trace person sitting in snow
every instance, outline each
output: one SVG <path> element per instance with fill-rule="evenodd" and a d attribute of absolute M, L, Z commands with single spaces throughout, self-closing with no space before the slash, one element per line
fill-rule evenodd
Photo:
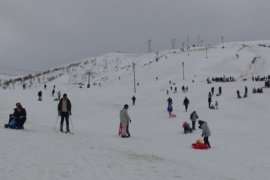
<path fill-rule="evenodd" d="M 8 124 L 5 124 L 5 128 L 8 128 L 15 129 L 16 127 L 17 122 L 14 116 L 12 115 L 14 114 L 10 114 L 9 116 L 9 120 Z"/>
<path fill-rule="evenodd" d="M 27 118 L 26 117 L 26 112 L 25 107 L 24 109 L 20 103 L 16 103 L 16 109 L 15 107 L 14 112 L 15 113 L 11 114 L 10 113 L 9 124 L 4 126 L 7 127 L 19 129 L 24 129 L 24 124 Z"/>
<path fill-rule="evenodd" d="M 202 137 L 204 138 L 203 141 L 204 139 L 204 144 L 208 146 L 210 149 L 211 147 L 208 139 L 211 134 L 210 130 L 207 124 L 207 122 L 200 120 L 198 121 L 199 125 L 199 128 L 202 129 Z"/>
<path fill-rule="evenodd" d="M 190 126 L 190 124 L 185 121 L 182 126 L 184 128 L 184 132 L 185 134 L 188 133 L 192 133 L 193 130 L 192 129 Z"/>

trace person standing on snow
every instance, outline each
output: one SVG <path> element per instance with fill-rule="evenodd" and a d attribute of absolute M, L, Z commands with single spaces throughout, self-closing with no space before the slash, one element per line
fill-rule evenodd
<path fill-rule="evenodd" d="M 66 132 L 70 132 L 69 125 L 69 117 L 71 114 L 71 103 L 69 99 L 67 98 L 67 94 L 64 94 L 60 101 L 58 105 L 58 115 L 61 116 L 60 129 L 61 132 L 63 132 L 63 125 L 65 119 L 66 122 Z"/>
<path fill-rule="evenodd" d="M 220 86 L 218 90 L 219 91 L 219 95 L 223 94 L 222 93 L 222 87 Z"/>
<path fill-rule="evenodd" d="M 170 97 L 167 99 L 168 105 L 171 104 L 172 104 L 172 99 Z"/>
<path fill-rule="evenodd" d="M 183 102 L 183 103 L 185 107 L 186 112 L 187 112 L 188 106 L 190 102 L 189 101 L 186 96 Z"/>
<path fill-rule="evenodd" d="M 192 121 L 192 129 L 195 130 L 196 120 L 199 118 L 196 112 L 197 111 L 193 111 L 190 116 L 190 120 Z"/>
<path fill-rule="evenodd" d="M 169 113 L 169 117 L 172 117 L 172 113 L 173 109 L 172 103 L 169 103 L 167 109 L 167 110 Z"/>
<path fill-rule="evenodd" d="M 212 96 L 210 94 L 208 97 L 208 104 L 209 108 L 211 108 Z"/>
<path fill-rule="evenodd" d="M 129 106 L 126 103 L 123 108 L 120 112 L 120 125 L 122 130 L 121 131 L 121 136 L 122 138 L 126 138 L 130 137 L 129 128 L 129 123 L 131 123 L 131 120 L 129 115 L 127 111 L 127 110 Z"/>
<path fill-rule="evenodd" d="M 133 105 L 135 105 L 136 97 L 134 96 L 133 95 L 132 100 Z"/>
<path fill-rule="evenodd" d="M 52 95 L 54 98 L 55 89 L 53 89 L 52 91 Z"/>
<path fill-rule="evenodd" d="M 41 89 L 38 93 L 38 98 L 39 96 L 38 101 L 42 101 L 42 93 Z"/>
<path fill-rule="evenodd" d="M 58 94 L 58 99 L 59 101 L 61 97 L 61 93 L 59 89 Z"/>
<path fill-rule="evenodd" d="M 211 148 L 210 144 L 208 139 L 211 134 L 210 130 L 207 124 L 207 122 L 200 120 L 198 121 L 199 125 L 199 128 L 202 129 L 202 137 L 204 138 L 203 141 L 204 139 L 204 144 L 208 146 L 208 148 Z"/>

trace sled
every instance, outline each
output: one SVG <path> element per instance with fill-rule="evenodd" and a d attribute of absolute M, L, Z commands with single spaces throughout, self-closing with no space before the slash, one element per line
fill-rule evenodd
<path fill-rule="evenodd" d="M 169 117 L 174 117 L 172 118 L 178 117 L 174 114 L 170 114 L 172 115 Z"/>
<path fill-rule="evenodd" d="M 193 149 L 200 149 L 204 150 L 208 149 L 208 146 L 204 144 L 203 144 L 201 140 L 197 140 L 196 143 L 193 143 L 192 146 Z"/>
<path fill-rule="evenodd" d="M 118 137 L 119 136 L 123 135 L 122 134 L 122 127 L 123 129 L 122 124 L 121 122 L 119 125 Z"/>

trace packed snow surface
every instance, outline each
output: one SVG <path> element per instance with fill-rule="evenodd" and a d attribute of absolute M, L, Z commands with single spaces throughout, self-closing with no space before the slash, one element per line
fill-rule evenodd
<path fill-rule="evenodd" d="M 122 59 L 122 64 L 136 62 L 136 70 L 136 93 L 134 93 L 132 68 L 128 71 L 114 71 L 102 72 L 108 77 L 107 81 L 102 82 L 101 86 L 92 86 L 86 89 L 86 84 L 80 88 L 76 85 L 70 83 L 69 75 L 67 74 L 47 84 L 47 89 L 43 90 L 43 84 L 37 84 L 31 88 L 23 89 L 19 86 L 0 90 L 1 99 L 0 108 L 1 126 L 7 123 L 9 114 L 13 112 L 16 102 L 20 102 L 27 111 L 27 120 L 25 124 L 25 130 L 15 130 L 0 128 L 0 140 L 2 144 L 0 150 L 0 179 L 7 180 L 46 180 L 50 179 L 65 180 L 86 180 L 90 179 L 99 180 L 165 180 L 183 179 L 196 180 L 200 179 L 209 180 L 270 179 L 270 157 L 269 128 L 270 124 L 269 115 L 270 104 L 269 103 L 270 89 L 264 88 L 262 94 L 253 94 L 251 89 L 265 86 L 263 81 L 253 82 L 250 77 L 259 75 L 264 76 L 270 74 L 270 48 L 257 45 L 270 43 L 269 41 L 248 42 L 246 47 L 239 43 L 228 43 L 224 49 L 219 46 L 209 47 L 207 60 L 204 48 L 191 49 L 189 53 L 178 50 L 173 51 L 169 50 L 160 52 L 161 58 L 156 62 L 154 54 L 128 56 L 127 62 Z M 192 122 L 188 119 L 194 109 L 201 120 L 207 121 L 212 134 L 209 139 L 212 148 L 207 150 L 196 150 L 191 148 L 191 144 L 201 138 L 201 130 L 197 128 L 193 133 L 184 135 L 182 125 L 184 121 Z M 67 94 L 72 103 L 71 130 L 75 134 L 66 134 L 59 131 L 60 119 L 57 114 L 57 103 L 51 95 L 54 84 L 57 90 Z M 125 103 L 129 104 L 128 112 L 132 120 L 130 126 L 131 138 L 118 138 L 119 113 Z M 219 104 L 219 110 L 209 110 L 207 99 L 211 87 L 215 87 L 215 95 L 219 86 L 222 86 L 222 96 L 213 96 L 213 101 L 217 100 Z M 235 76 L 237 82 L 216 83 L 206 84 L 206 77 L 224 76 Z M 167 97 L 172 97 L 174 112 L 177 118 L 169 118 L 167 110 Z M 247 98 L 236 99 L 236 93 L 237 88 L 243 96 L 245 85 L 249 89 Z M 182 102 L 186 96 L 190 99 L 190 105 L 186 113 Z M 43 93 L 43 101 L 38 101 L 37 93 L 41 89 Z M 131 103 L 131 97 L 135 94 L 137 99 L 135 107 Z M 180 88 L 188 85 L 188 92 L 183 93 Z M 178 88 L 178 92 L 174 93 L 170 90 L 170 86 Z M 184 62 L 185 74 L 185 80 L 183 80 L 182 62 Z M 170 81 L 176 84 L 171 86 Z M 165 94 L 168 88 L 169 95 Z"/>

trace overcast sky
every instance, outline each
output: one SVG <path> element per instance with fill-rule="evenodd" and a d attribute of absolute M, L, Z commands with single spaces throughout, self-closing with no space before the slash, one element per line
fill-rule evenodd
<path fill-rule="evenodd" d="M 0 0 L 0 69 L 13 67 L 14 68 L 37 71 L 38 70 L 44 70 L 64 63 L 104 54 L 105 53 L 119 51 L 127 53 L 143 53 L 147 52 L 147 40 L 152 39 L 152 50 L 168 49 L 171 48 L 171 40 L 176 37 L 176 47 L 181 47 L 182 42 L 186 41 L 186 36 L 189 34 L 190 44 L 197 44 L 197 36 L 200 35 L 200 37 L 206 44 L 216 44 L 221 42 L 221 36 L 223 35 L 225 41 L 244 41 L 253 40 L 270 39 L 270 24 L 268 20 L 270 16 L 270 0 Z"/>

